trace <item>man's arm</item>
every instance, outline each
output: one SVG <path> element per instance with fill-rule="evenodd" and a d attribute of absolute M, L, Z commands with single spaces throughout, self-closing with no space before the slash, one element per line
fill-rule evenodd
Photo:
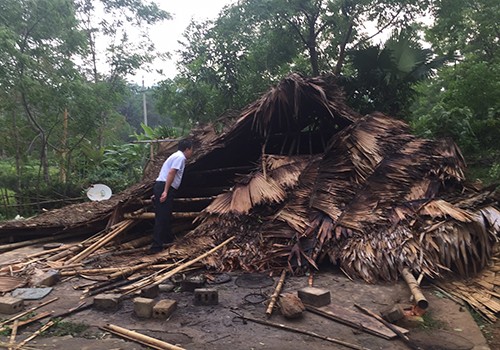
<path fill-rule="evenodd" d="M 168 193 L 168 191 L 173 181 L 178 170 L 173 168 L 171 169 L 170 169 L 166 179 L 164 190 L 160 198 L 160 202 L 164 202 L 166 200 Z"/>

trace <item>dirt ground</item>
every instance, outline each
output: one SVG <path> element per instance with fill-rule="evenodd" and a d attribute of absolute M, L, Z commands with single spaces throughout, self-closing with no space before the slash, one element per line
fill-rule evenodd
<path fill-rule="evenodd" d="M 38 337 L 28 343 L 30 349 L 60 349 L 119 350 L 146 349 L 146 347 L 117 337 L 98 328 L 110 323 L 154 337 L 187 349 L 197 350 L 206 349 L 277 349 L 342 349 L 347 347 L 309 336 L 241 320 L 237 314 L 265 320 L 266 300 L 272 293 L 278 277 L 232 273 L 228 282 L 208 286 L 218 290 L 219 304 L 212 306 L 194 306 L 194 293 L 174 288 L 171 292 L 163 291 L 155 300 L 168 299 L 177 300 L 178 307 L 168 320 L 140 319 L 133 314 L 133 298 L 123 300 L 120 310 L 113 312 L 103 312 L 91 308 L 64 318 L 61 323 L 46 334 Z M 500 349 L 499 325 L 490 325 L 480 328 L 467 309 L 446 298 L 438 292 L 430 288 L 423 291 L 430 305 L 423 322 L 409 327 L 409 336 L 421 349 L 446 350 L 472 349 L 477 350 Z M 313 286 L 330 290 L 332 303 L 355 310 L 354 303 L 378 313 L 385 310 L 397 303 L 409 304 L 411 295 L 405 283 L 369 285 L 362 281 L 352 281 L 340 272 L 332 269 L 314 275 Z M 269 321 L 309 331 L 368 349 L 409 349 L 401 340 L 387 340 L 305 311 L 304 318 L 290 322 L 276 311 Z M 59 282 L 45 299 L 25 302 L 27 308 L 56 297 L 60 299 L 36 311 L 64 311 L 75 307 L 81 300 L 81 291 L 74 288 L 90 281 L 80 278 Z M 294 292 L 308 285 L 308 277 L 293 277 L 286 280 L 283 292 Z M 40 327 L 40 323 L 19 330 L 17 340 L 25 339 Z M 0 262 L 8 260 L 13 256 L 28 254 L 23 249 L 2 254 Z M 6 319 L 11 316 L 0 314 L 0 319 Z M 0 341 L 9 341 L 5 333 Z M 84 330 L 81 324 L 87 325 Z"/>

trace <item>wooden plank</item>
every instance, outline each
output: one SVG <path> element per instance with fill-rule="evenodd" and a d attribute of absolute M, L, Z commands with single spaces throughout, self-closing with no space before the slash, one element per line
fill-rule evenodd
<path fill-rule="evenodd" d="M 318 308 L 306 304 L 306 310 L 352 327 L 357 329 L 361 329 L 366 332 L 386 339 L 392 339 L 397 337 L 397 334 L 375 319 L 369 316 L 353 310 L 331 303 L 332 304 Z M 409 331 L 403 328 L 395 326 L 404 334 L 408 333 Z"/>

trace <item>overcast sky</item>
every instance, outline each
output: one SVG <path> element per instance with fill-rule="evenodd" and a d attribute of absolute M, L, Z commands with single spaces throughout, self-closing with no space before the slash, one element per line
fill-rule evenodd
<path fill-rule="evenodd" d="M 168 12 L 172 15 L 173 19 L 166 21 L 160 25 L 154 27 L 150 32 L 150 36 L 158 50 L 172 53 L 172 59 L 157 61 L 152 65 L 153 70 L 162 69 L 164 76 L 161 76 L 156 73 L 139 72 L 131 79 L 138 84 L 142 84 L 142 78 L 144 75 L 144 85 L 151 86 L 158 82 L 167 78 L 173 78 L 176 74 L 176 70 L 175 63 L 177 59 L 174 51 L 180 48 L 177 42 L 182 39 L 182 34 L 192 19 L 199 21 L 216 18 L 221 9 L 226 5 L 236 2 L 238 0 L 156 0 L 156 3 L 164 10 Z"/>

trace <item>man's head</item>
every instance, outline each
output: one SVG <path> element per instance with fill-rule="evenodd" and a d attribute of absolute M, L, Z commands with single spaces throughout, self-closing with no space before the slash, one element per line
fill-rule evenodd
<path fill-rule="evenodd" d="M 187 139 L 181 139 L 183 140 L 179 141 L 178 148 L 178 150 L 182 151 L 186 157 L 186 158 L 190 158 L 192 156 L 193 150 L 193 143 L 191 140 Z"/>

